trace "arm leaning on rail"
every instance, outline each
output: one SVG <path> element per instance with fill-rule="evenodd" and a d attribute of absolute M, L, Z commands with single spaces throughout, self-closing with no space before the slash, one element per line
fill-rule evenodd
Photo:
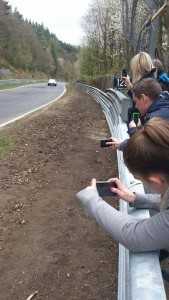
<path fill-rule="evenodd" d="M 136 195 L 135 201 L 132 203 L 130 203 L 130 206 L 137 208 L 148 209 L 153 209 L 157 211 L 157 212 L 160 211 L 160 204 L 161 196 L 158 194 L 143 194 L 138 193 L 134 194 Z"/>
<path fill-rule="evenodd" d="M 123 214 L 105 202 L 99 195 L 95 186 L 89 186 L 78 193 L 77 196 L 88 215 L 94 218 L 97 222 L 105 231 L 109 233 L 114 240 L 120 243 L 126 247 L 130 250 L 135 252 L 150 251 L 162 249 L 169 249 L 169 210 L 164 210 L 158 213 L 154 216 L 148 219 L 139 219 L 134 217 L 130 215 Z M 140 202 L 139 201 L 139 195 L 136 195 L 136 201 Z M 158 199 L 156 198 L 155 202 L 159 203 L 159 196 Z M 151 201 L 152 204 L 152 198 Z"/>

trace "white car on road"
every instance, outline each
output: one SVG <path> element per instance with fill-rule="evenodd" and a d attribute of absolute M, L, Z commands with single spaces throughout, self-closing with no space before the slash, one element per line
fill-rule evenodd
<path fill-rule="evenodd" d="M 57 86 L 57 83 L 55 79 L 49 79 L 48 84 L 48 86 Z"/>

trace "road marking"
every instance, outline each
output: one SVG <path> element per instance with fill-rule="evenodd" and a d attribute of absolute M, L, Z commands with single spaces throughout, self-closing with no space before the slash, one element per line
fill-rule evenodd
<path fill-rule="evenodd" d="M 4 123 L 0 124 L 0 128 L 1 128 L 20 119 L 24 118 L 26 116 L 39 110 L 49 105 L 58 100 L 65 94 L 67 90 L 66 91 L 66 87 L 64 87 L 64 89 L 61 95 L 60 95 L 56 98 L 45 104 L 44 104 L 41 106 L 37 108 L 35 108 L 35 109 L 23 114 L 24 115 L 21 115 L 15 118 Z"/>

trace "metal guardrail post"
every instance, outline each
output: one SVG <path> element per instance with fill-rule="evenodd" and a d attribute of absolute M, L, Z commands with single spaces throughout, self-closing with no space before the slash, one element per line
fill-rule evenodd
<path fill-rule="evenodd" d="M 159 261 L 158 252 L 138 253 L 131 252 L 121 245 L 119 245 L 118 279 L 118 300 L 166 300 L 166 296 L 161 271 Z M 111 134 L 122 139 L 127 139 L 127 127 L 125 123 L 127 116 L 127 111 L 130 104 L 128 99 L 121 93 L 112 89 L 107 90 L 107 94 L 94 87 L 85 84 L 79 83 L 76 85 L 82 90 L 92 96 L 101 106 L 107 120 Z M 145 193 L 142 183 L 134 178 L 133 176 L 124 165 L 122 152 L 117 151 L 119 177 L 132 191 Z M 128 207 L 127 203 L 122 200 L 120 202 L 120 209 L 123 213 L 130 214 L 139 218 L 149 218 L 149 211 L 145 209 L 140 210 Z"/>

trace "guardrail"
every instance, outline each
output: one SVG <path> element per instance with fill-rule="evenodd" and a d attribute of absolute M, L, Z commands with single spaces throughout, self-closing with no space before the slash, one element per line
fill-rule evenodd
<path fill-rule="evenodd" d="M 159 256 L 157 252 L 135 253 L 130 251 L 121 245 L 119 245 L 118 277 L 118 300 L 167 300 L 166 296 L 159 261 Z M 112 136 L 115 136 L 125 140 L 128 137 L 126 124 L 128 107 L 130 106 L 131 102 L 125 95 L 118 91 L 109 88 L 106 93 L 96 88 L 80 83 L 76 83 L 80 90 L 90 95 L 100 104 L 104 113 Z M 118 167 L 120 179 L 127 185 L 129 189 L 135 192 L 139 192 L 144 193 L 144 188 L 141 182 L 133 177 L 124 164 L 122 152 L 117 151 Z M 120 199 L 120 209 L 123 213 L 127 213 L 138 218 L 149 218 L 149 210 L 130 208 L 126 202 Z"/>

